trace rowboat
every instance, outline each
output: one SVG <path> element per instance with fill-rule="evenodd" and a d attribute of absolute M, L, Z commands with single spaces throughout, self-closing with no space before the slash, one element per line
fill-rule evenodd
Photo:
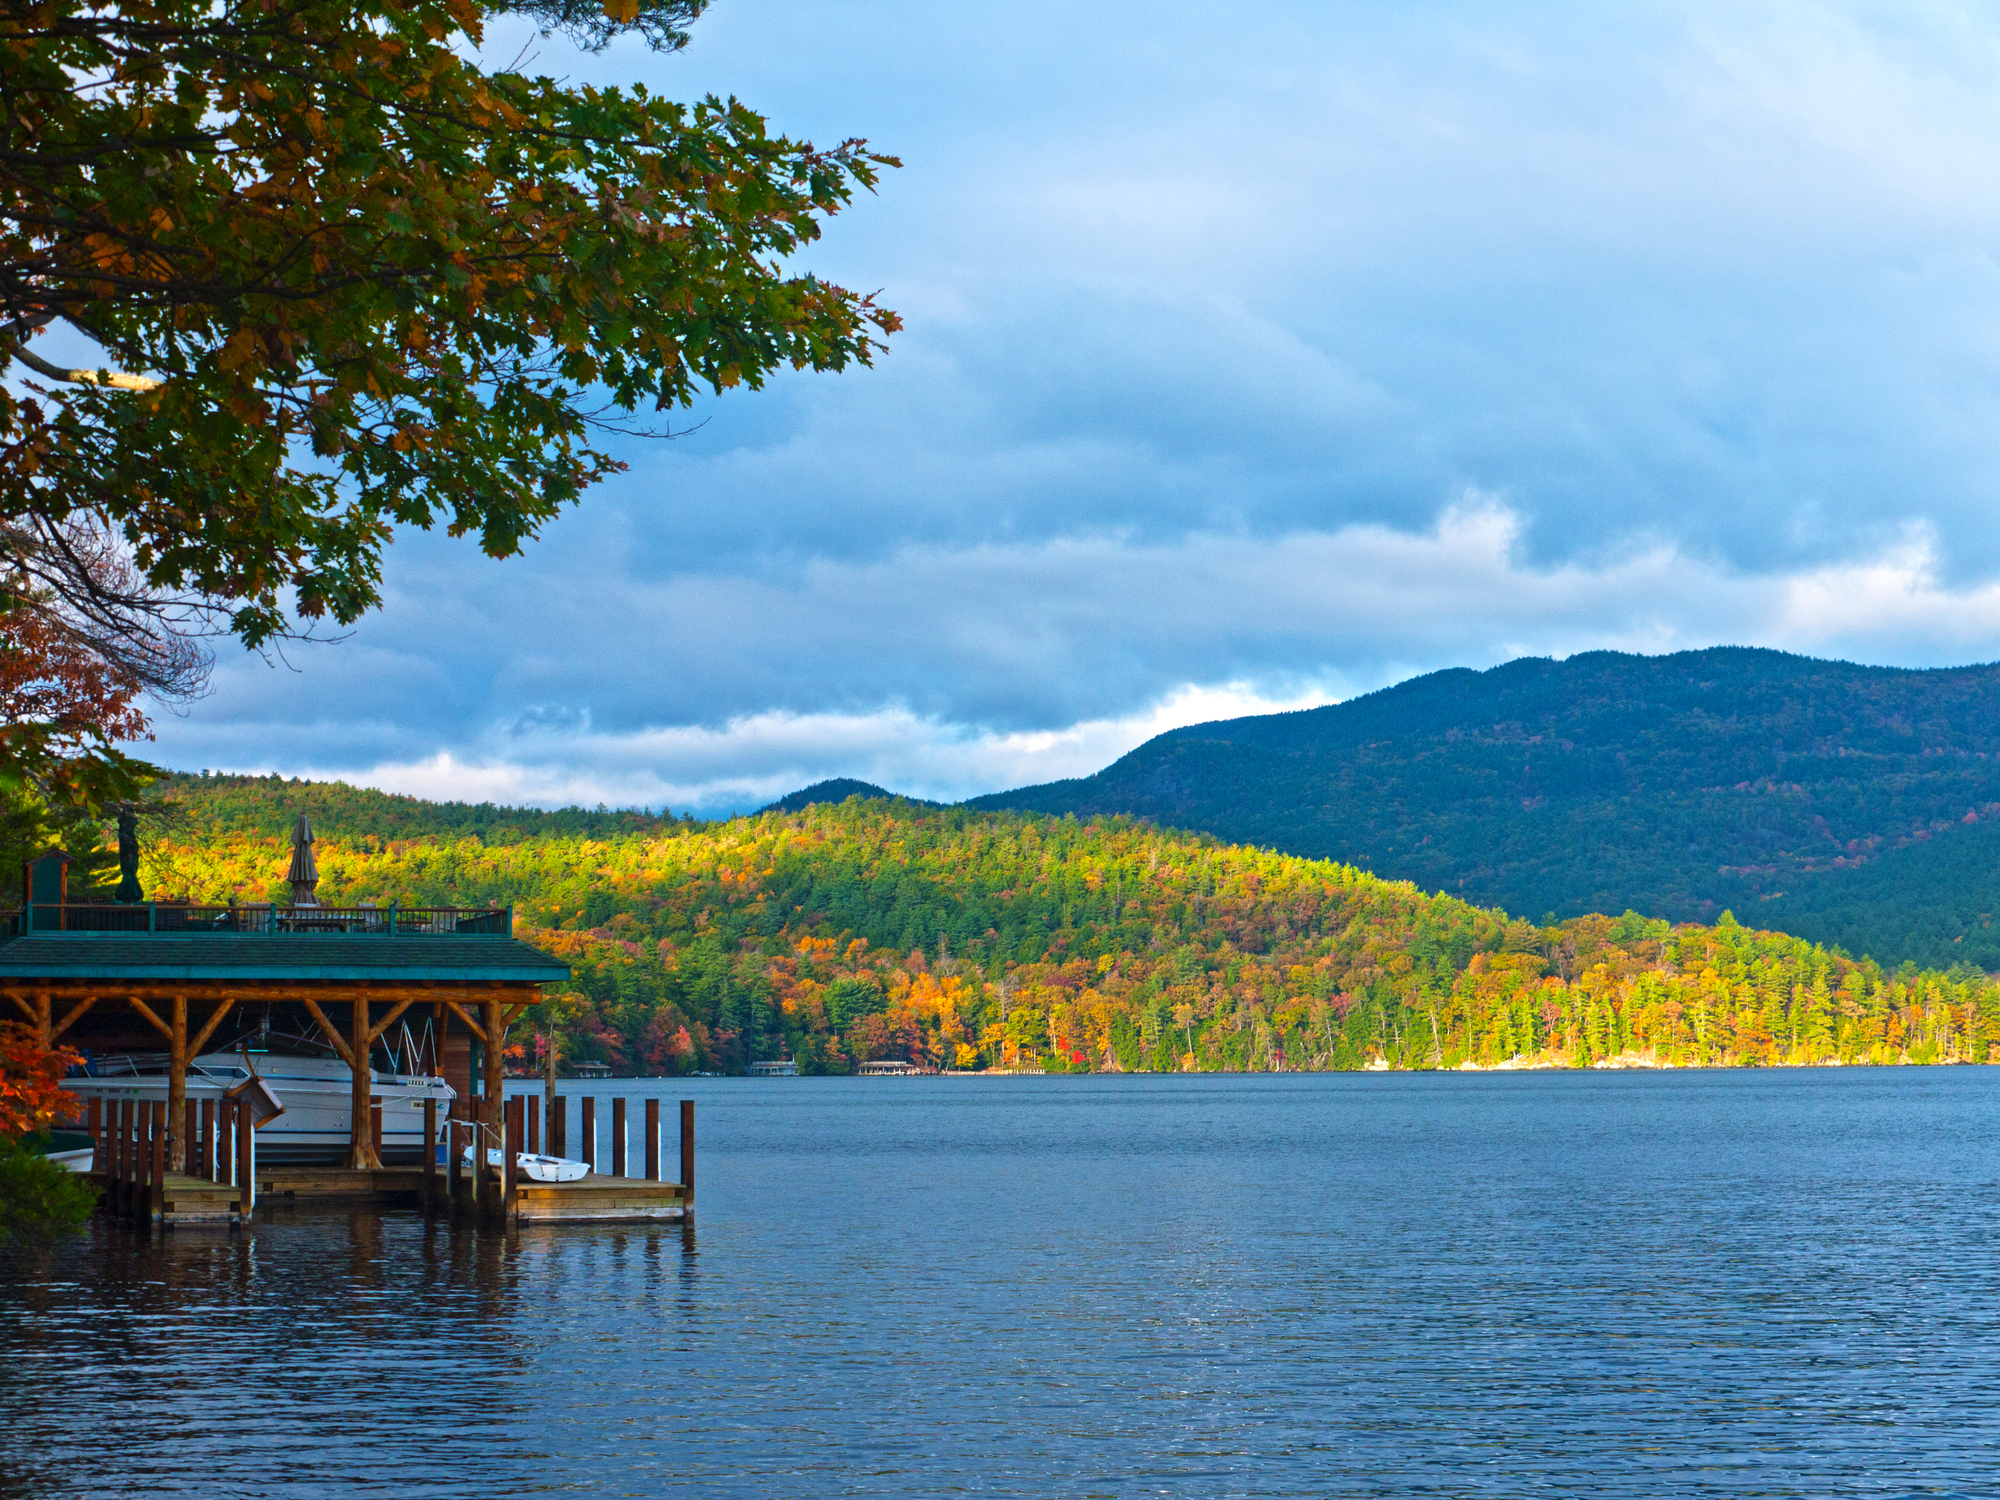
<path fill-rule="evenodd" d="M 517 1173 L 532 1180 L 543 1182 L 566 1182 L 580 1180 L 590 1174 L 591 1166 L 581 1161 L 524 1152 L 516 1152 Z M 498 1170 L 504 1162 L 502 1150 L 488 1147 L 487 1157 L 488 1165 Z M 469 1170 L 473 1163 L 473 1150 L 468 1145 L 462 1152 L 461 1160 Z"/>

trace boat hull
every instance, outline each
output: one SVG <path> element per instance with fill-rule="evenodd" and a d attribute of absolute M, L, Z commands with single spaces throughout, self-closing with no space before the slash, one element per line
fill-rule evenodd
<path fill-rule="evenodd" d="M 324 1166 L 344 1163 L 351 1145 L 352 1077 L 346 1065 L 338 1060 L 279 1055 L 214 1054 L 197 1058 L 189 1064 L 186 1093 L 190 1101 L 216 1100 L 251 1077 L 250 1065 L 284 1106 L 284 1111 L 257 1130 L 257 1160 L 272 1166 Z M 424 1104 L 435 1101 L 441 1124 L 456 1093 L 442 1078 L 371 1072 L 371 1097 L 381 1100 L 383 1125 L 381 1154 L 385 1165 L 418 1165 L 425 1156 Z M 94 1098 L 113 1105 L 124 1100 L 165 1101 L 168 1082 L 163 1065 L 154 1070 L 151 1058 L 121 1068 L 121 1059 L 108 1059 L 96 1075 L 65 1080 L 63 1088 L 85 1102 Z"/>

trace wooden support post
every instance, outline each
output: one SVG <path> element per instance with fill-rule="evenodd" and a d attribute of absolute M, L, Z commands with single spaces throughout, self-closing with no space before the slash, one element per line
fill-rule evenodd
<path fill-rule="evenodd" d="M 179 1118 L 184 1122 L 179 1145 L 182 1155 L 181 1162 L 170 1169 L 198 1177 L 199 1158 L 197 1145 L 199 1120 L 199 1101 L 187 1100 Z"/>
<path fill-rule="evenodd" d="M 188 1060 L 187 1000 L 184 994 L 171 997 L 169 1048 L 169 1074 L 167 1108 L 169 1127 L 173 1134 L 169 1156 L 171 1166 L 177 1171 L 186 1169 L 187 1143 L 181 1126 L 186 1114 L 186 1083 Z"/>
<path fill-rule="evenodd" d="M 255 1166 L 254 1125 L 251 1110 L 247 1101 L 242 1101 L 235 1110 L 236 1124 L 236 1184 L 238 1188 L 239 1214 L 247 1221 L 255 1210 Z"/>
<path fill-rule="evenodd" d="M 581 1159 L 594 1173 L 596 1169 L 596 1138 L 595 1101 L 593 1097 L 585 1096 L 581 1102 Z"/>
<path fill-rule="evenodd" d="M 503 1151 L 503 1183 L 502 1216 L 510 1222 L 515 1212 L 518 1165 L 517 1156 L 522 1146 L 525 1099 L 518 1097 L 506 1102 Z"/>
<path fill-rule="evenodd" d="M 684 1206 L 691 1206 L 694 1190 L 695 1175 L 694 1146 L 694 1100 L 681 1100 L 680 1105 L 680 1179 Z"/>
<path fill-rule="evenodd" d="M 196 1175 L 205 1181 L 213 1182 L 216 1178 L 214 1141 L 215 1131 L 215 1100 L 202 1100 L 198 1143 L 199 1169 Z"/>
<path fill-rule="evenodd" d="M 370 1095 L 369 1102 L 370 1139 L 377 1161 L 380 1162 L 383 1146 L 383 1106 L 381 1097 Z"/>
<path fill-rule="evenodd" d="M 627 1175 L 627 1134 L 626 1101 L 622 1096 L 612 1100 L 612 1176 L 623 1178 Z"/>
<path fill-rule="evenodd" d="M 225 1097 L 215 1101 L 213 1136 L 211 1144 L 212 1181 L 219 1186 L 227 1187 L 233 1182 L 233 1169 L 231 1125 L 232 1103 Z"/>
<path fill-rule="evenodd" d="M 105 1170 L 105 1155 L 102 1137 L 102 1100 L 94 1096 L 88 1100 L 86 1110 L 86 1128 L 92 1143 L 92 1156 L 91 1171 L 102 1174 Z"/>
<path fill-rule="evenodd" d="M 461 1203 L 461 1193 L 460 1184 L 461 1172 L 460 1129 L 458 1119 L 448 1116 L 445 1133 L 446 1157 L 446 1189 L 448 1205 L 455 1211 Z"/>
<path fill-rule="evenodd" d="M 526 1143 L 525 1150 L 530 1154 L 540 1154 L 541 1150 L 540 1139 L 541 1099 L 527 1095 L 524 1100 L 526 1108 Z"/>
<path fill-rule="evenodd" d="M 555 1091 L 557 1072 L 558 1049 L 556 1035 L 551 1027 L 544 1035 L 544 1056 L 545 1064 L 543 1102 L 543 1112 L 547 1120 L 547 1155 L 561 1156 L 560 1127 L 557 1120 L 557 1101 Z"/>
<path fill-rule="evenodd" d="M 423 1179 L 422 1201 L 427 1214 L 435 1210 L 437 1171 L 437 1135 L 438 1131 L 437 1104 L 435 1099 L 426 1099 L 424 1105 Z"/>
<path fill-rule="evenodd" d="M 124 1209 L 124 1187 L 128 1169 L 127 1164 L 126 1140 L 129 1132 L 128 1114 L 131 1108 L 131 1100 L 110 1101 L 107 1106 L 110 1130 L 109 1153 L 110 1201 L 115 1209 Z"/>
<path fill-rule="evenodd" d="M 557 1095 L 552 1098 L 549 1118 L 550 1154 L 565 1159 L 569 1159 L 568 1136 L 568 1111 L 566 1097 Z"/>
<path fill-rule="evenodd" d="M 484 999 L 482 1009 L 482 1038 L 483 1092 L 493 1113 L 488 1117 L 495 1126 L 500 1125 L 504 1083 L 504 1043 L 505 1029 L 504 1008 L 500 997 L 493 995 Z"/>
<path fill-rule="evenodd" d="M 645 1102 L 645 1176 L 647 1181 L 660 1181 L 660 1101 L 656 1098 L 648 1098 Z"/>
<path fill-rule="evenodd" d="M 377 1170 L 382 1164 L 371 1126 L 370 1017 L 370 998 L 365 990 L 357 989 L 352 999 L 348 1045 L 352 1079 L 350 1148 L 346 1165 L 353 1170 Z"/>
<path fill-rule="evenodd" d="M 35 996 L 34 1007 L 37 1025 L 39 1046 L 45 1052 L 52 1050 L 54 1043 L 52 996 L 46 991 L 38 991 Z"/>
<path fill-rule="evenodd" d="M 148 1197 L 145 1210 L 150 1218 L 160 1213 L 163 1203 L 164 1179 L 167 1167 L 167 1144 L 173 1121 L 171 1106 L 155 1100 L 152 1111 L 152 1131 L 149 1149 Z"/>

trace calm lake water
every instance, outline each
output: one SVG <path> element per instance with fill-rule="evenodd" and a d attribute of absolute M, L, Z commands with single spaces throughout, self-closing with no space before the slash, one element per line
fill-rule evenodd
<path fill-rule="evenodd" d="M 248 1233 L 181 1230 L 151 1239 L 105 1226 L 48 1262 L 0 1265 L 0 1496 L 946 1495 L 1992 1495 L 2000 1430 L 2000 1068 L 1714 1073 L 701 1081 L 600 1090 L 699 1100 L 698 1220 L 693 1230 L 551 1228 L 508 1236 L 398 1215 L 277 1213 Z"/>

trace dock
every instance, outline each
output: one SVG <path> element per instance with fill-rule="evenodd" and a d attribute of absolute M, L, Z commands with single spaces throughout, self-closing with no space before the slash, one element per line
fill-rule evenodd
<path fill-rule="evenodd" d="M 664 1178 L 660 1100 L 644 1099 L 641 1150 L 630 1159 L 645 1175 L 628 1176 L 627 1100 L 612 1098 L 609 1172 L 599 1172 L 595 1098 L 582 1099 L 581 1159 L 593 1171 L 569 1183 L 537 1181 L 518 1170 L 519 1153 L 539 1154 L 537 1099 L 518 1095 L 507 1100 L 497 1128 L 483 1100 L 463 1101 L 444 1122 L 427 1106 L 426 1138 L 447 1141 L 446 1162 L 367 1168 L 258 1164 L 254 1112 L 247 1103 L 191 1113 L 183 1134 L 193 1171 L 168 1168 L 168 1110 L 164 1102 L 142 1101 L 92 1111 L 86 1123 L 93 1142 L 93 1164 L 86 1176 L 99 1190 L 101 1212 L 153 1228 L 248 1225 L 261 1204 L 359 1206 L 463 1217 L 491 1225 L 691 1221 L 694 1199 L 694 1104 L 680 1100 L 680 1181 Z M 567 1110 L 551 1110 L 551 1152 L 561 1152 Z M 505 1164 L 467 1168 L 464 1147 L 475 1145 L 473 1161 L 501 1154 Z"/>

